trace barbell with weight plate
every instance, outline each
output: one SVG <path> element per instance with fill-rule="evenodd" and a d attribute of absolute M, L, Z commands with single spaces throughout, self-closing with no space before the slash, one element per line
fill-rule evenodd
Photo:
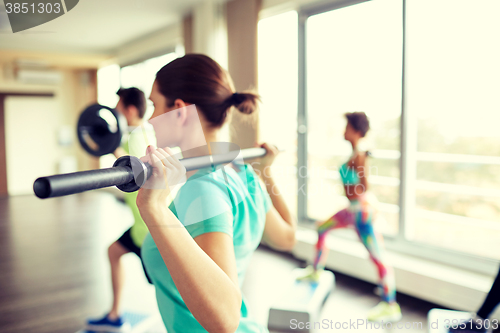
<path fill-rule="evenodd" d="M 133 192 L 138 190 L 146 181 L 150 176 L 152 172 L 152 167 L 147 163 L 142 162 L 139 158 L 132 156 L 123 156 L 116 160 L 112 168 L 94 170 L 42 177 L 38 178 L 34 183 L 33 188 L 36 196 L 42 199 L 63 196 L 106 187 L 116 186 L 121 190 L 125 192 Z M 243 159 L 251 159 L 261 157 L 267 154 L 265 148 L 250 148 L 241 150 L 233 150 L 223 154 L 218 154 L 181 159 L 180 161 L 186 169 L 188 171 L 209 167 L 214 167 L 233 162 L 239 157 Z"/>

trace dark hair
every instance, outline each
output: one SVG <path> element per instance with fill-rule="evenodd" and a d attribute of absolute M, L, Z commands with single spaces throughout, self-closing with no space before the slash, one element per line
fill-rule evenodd
<path fill-rule="evenodd" d="M 125 107 L 133 106 L 137 108 L 139 118 L 143 118 L 147 108 L 145 95 L 140 89 L 133 87 L 129 88 L 121 88 L 117 91 L 117 95 L 121 98 L 122 102 Z"/>
<path fill-rule="evenodd" d="M 362 137 L 364 137 L 369 130 L 370 129 L 369 120 L 365 113 L 363 112 L 352 112 L 350 113 L 346 113 L 345 116 L 348 122 L 356 131 L 360 132 Z"/>
<path fill-rule="evenodd" d="M 159 91 L 167 98 L 169 103 L 174 103 L 175 99 L 181 99 L 185 102 L 195 104 L 197 108 L 212 125 L 214 127 L 219 127 L 223 125 L 227 117 L 227 113 L 232 106 L 235 106 L 241 113 L 250 114 L 256 110 L 259 96 L 252 92 L 246 92 L 236 93 L 231 79 L 229 75 L 219 64 L 209 57 L 201 54 L 188 54 L 172 61 L 159 70 L 156 76 L 156 81 Z"/>

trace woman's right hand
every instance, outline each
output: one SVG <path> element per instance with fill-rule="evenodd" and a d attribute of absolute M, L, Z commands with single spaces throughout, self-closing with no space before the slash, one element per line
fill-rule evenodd
<path fill-rule="evenodd" d="M 145 163 L 149 163 L 153 168 L 152 174 L 143 186 L 139 190 L 136 202 L 140 210 L 148 208 L 154 208 L 165 203 L 170 194 L 173 187 L 183 182 L 185 178 L 186 170 L 170 148 L 161 149 L 161 148 L 156 149 L 151 146 L 148 146 L 145 156 L 140 159 Z"/>
<path fill-rule="evenodd" d="M 267 152 L 265 156 L 251 163 L 252 166 L 259 176 L 264 177 L 270 177 L 270 167 L 273 163 L 276 157 L 280 153 L 277 147 L 273 145 L 269 145 L 268 143 L 264 143 L 259 145 L 256 145 L 256 147 L 260 147 L 266 149 Z"/>

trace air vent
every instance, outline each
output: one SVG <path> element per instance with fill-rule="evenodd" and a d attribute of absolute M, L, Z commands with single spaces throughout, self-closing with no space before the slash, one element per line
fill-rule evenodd
<path fill-rule="evenodd" d="M 23 83 L 42 84 L 47 84 L 54 85 L 59 84 L 62 80 L 62 73 L 56 70 L 48 70 L 18 69 L 16 75 L 16 80 Z"/>

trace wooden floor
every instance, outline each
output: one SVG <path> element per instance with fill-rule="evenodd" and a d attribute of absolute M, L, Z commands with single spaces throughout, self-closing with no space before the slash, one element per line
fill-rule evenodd
<path fill-rule="evenodd" d="M 87 317 L 102 314 L 110 304 L 111 298 L 109 267 L 107 263 L 107 246 L 121 234 L 132 223 L 132 218 L 127 207 L 116 200 L 112 195 L 105 193 L 88 193 L 64 198 L 42 200 L 29 196 L 11 197 L 0 201 L 0 332 L 15 332 L 60 333 L 76 332 L 82 325 Z M 138 294 L 143 293 L 154 299 L 153 290 L 147 285 L 140 269 L 140 264 L 133 254 L 129 254 L 126 259 L 128 276 L 127 288 L 139 280 Z M 142 298 L 135 296 L 139 310 L 143 304 Z M 154 307 L 154 300 L 145 304 L 144 308 Z M 126 288 L 125 299 L 131 298 Z"/>
<path fill-rule="evenodd" d="M 30 196 L 23 196 L 0 199 L 0 332 L 5 333 L 65 333 L 78 331 L 89 316 L 100 316 L 108 310 L 111 300 L 111 289 L 107 259 L 107 246 L 119 237 L 133 222 L 128 208 L 109 193 L 94 192 L 54 199 L 41 200 Z M 269 307 L 276 298 L 283 280 L 287 278 L 292 269 L 303 264 L 289 256 L 285 256 L 261 247 L 255 254 L 245 279 L 243 291 L 256 319 L 265 325 Z M 367 311 L 378 302 L 378 297 L 373 294 L 373 285 L 336 273 L 337 287 L 326 303 L 321 318 L 344 320 L 364 318 Z M 127 277 L 124 295 L 124 310 L 146 313 L 157 313 L 154 290 L 145 280 L 139 260 L 132 253 L 123 258 Z M 425 328 L 427 313 L 434 305 L 400 294 L 399 298 L 404 315 L 404 321 L 422 322 Z M 404 332 L 425 332 L 418 329 L 409 329 Z"/>

